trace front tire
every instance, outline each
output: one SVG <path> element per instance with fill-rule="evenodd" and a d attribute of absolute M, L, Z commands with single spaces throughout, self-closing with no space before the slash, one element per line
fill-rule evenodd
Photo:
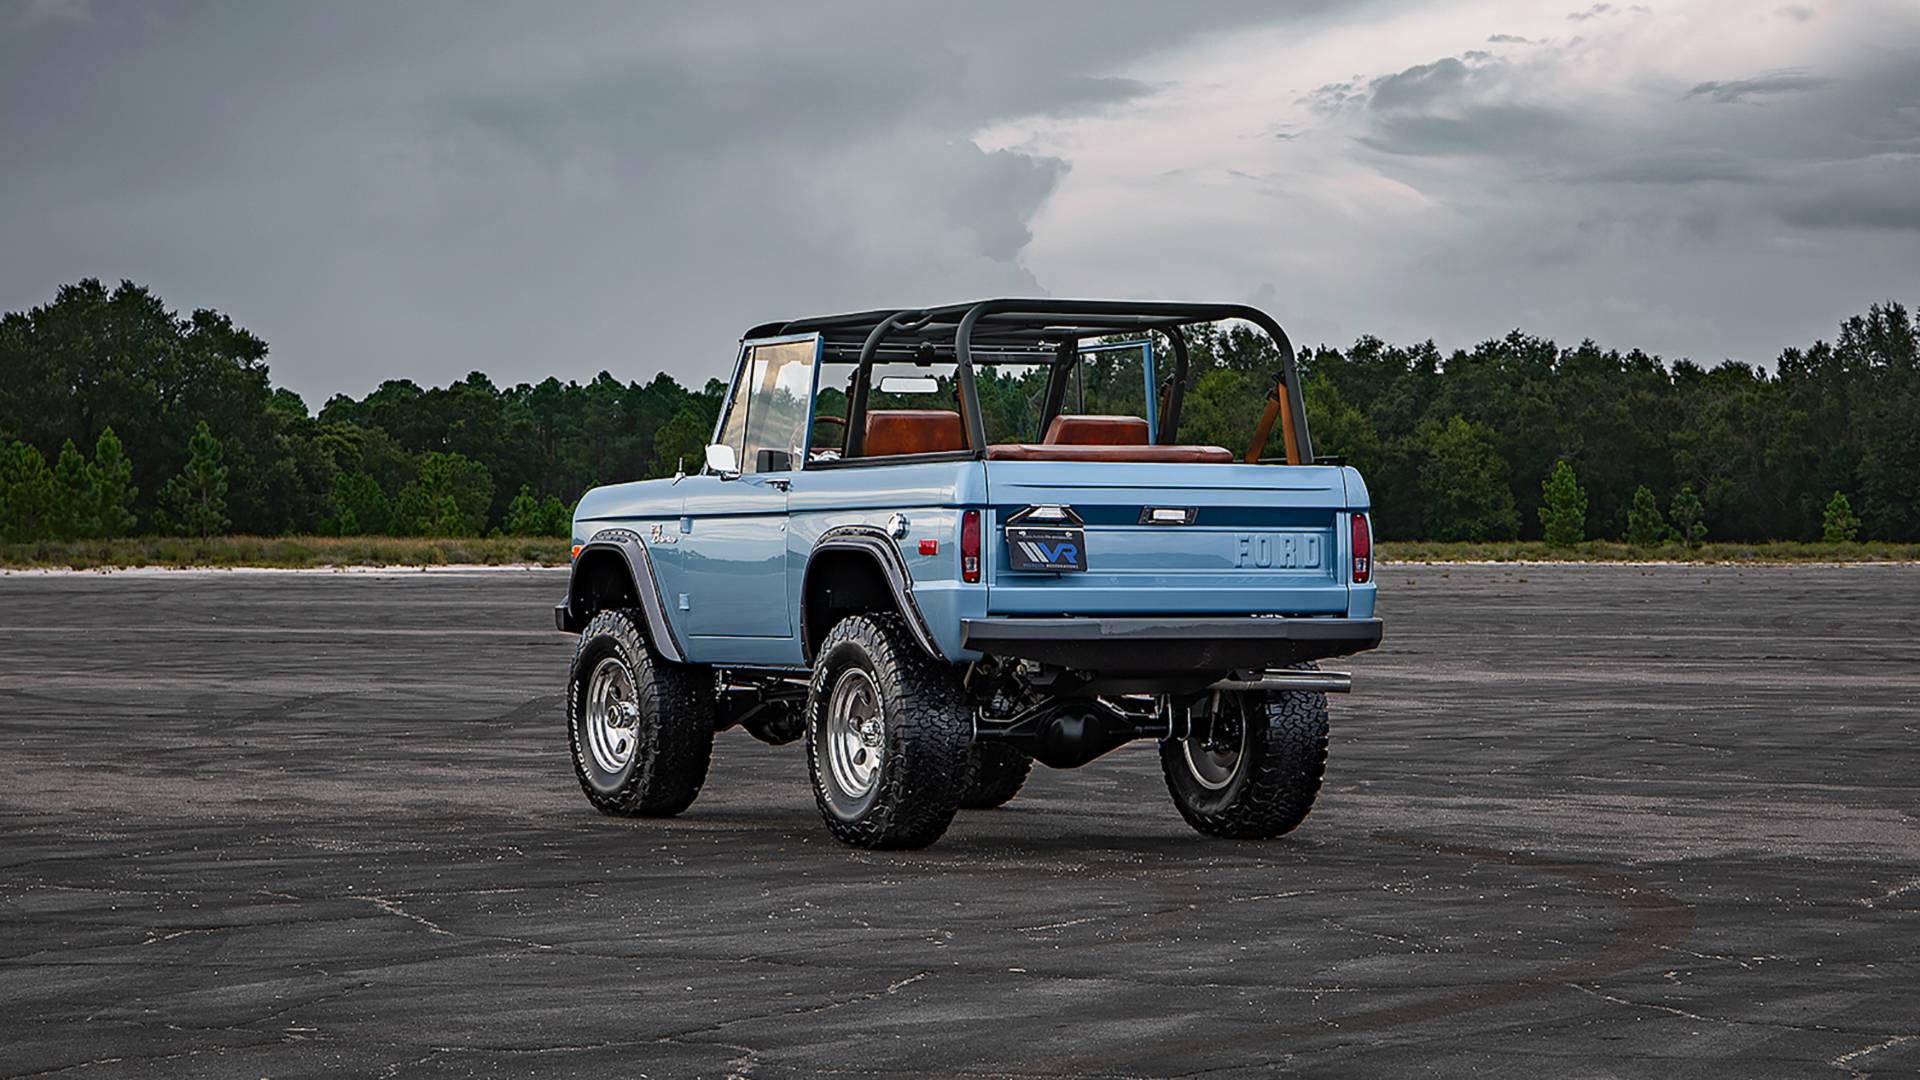
<path fill-rule="evenodd" d="M 973 723 L 955 670 L 928 657 L 912 639 L 898 614 L 853 615 L 834 625 L 823 641 L 815 664 L 807 704 L 806 750 L 819 811 L 833 835 L 846 844 L 869 848 L 911 849 L 929 845 L 943 834 L 958 808 L 967 777 Z"/>
<path fill-rule="evenodd" d="M 692 805 L 705 780 L 711 755 L 715 709 L 714 682 L 708 669 L 671 663 L 654 653 L 644 638 L 637 611 L 600 611 L 584 628 L 572 662 L 568 686 L 568 736 L 577 778 L 589 801 L 605 814 L 625 816 L 672 816 Z"/>
<path fill-rule="evenodd" d="M 1219 717 L 1200 734 L 1161 742 L 1163 770 L 1170 793 L 1183 818 L 1199 832 L 1218 837 L 1257 839 L 1282 835 L 1298 827 L 1312 808 L 1326 768 L 1329 726 L 1326 695 L 1312 691 L 1222 693 Z"/>

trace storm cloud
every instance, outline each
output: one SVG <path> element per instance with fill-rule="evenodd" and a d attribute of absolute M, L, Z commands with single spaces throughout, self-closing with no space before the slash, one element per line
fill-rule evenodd
<path fill-rule="evenodd" d="M 37 0 L 0 7 L 0 309 L 28 307 L 79 276 L 140 280 L 180 307 L 216 306 L 270 341 L 276 379 L 318 402 L 396 376 L 434 383 L 482 369 L 500 381 L 665 371 L 697 383 L 722 368 L 741 329 L 780 316 L 1011 293 L 1269 299 L 1306 342 L 1373 332 L 1459 344 L 1513 327 L 1641 345 L 1676 355 L 1761 359 L 1914 282 L 1920 210 L 1920 17 L 1902 4 L 1795 5 L 1769 12 L 1730 2 L 1458 9 L 1419 3 L 977 5 L 956 9 L 887 4 L 146 4 Z"/>
<path fill-rule="evenodd" d="M 1920 268 L 1920 10 L 1897 4 L 1798 5 L 1771 11 L 1706 0 L 1652 6 L 1595 4 L 1566 14 L 1517 3 L 1476 23 L 1444 5 L 1416 5 L 1284 32 L 1253 30 L 1119 70 L 1163 89 L 1100 118 L 1027 118 L 990 129 L 982 143 L 1060 157 L 1070 168 L 1039 214 L 1024 262 L 1044 285 L 1090 292 L 1263 296 L 1303 339 L 1342 342 L 1361 332 L 1461 347 L 1518 326 L 1569 341 L 1585 337 L 1711 363 L 1727 358 L 1766 363 L 1785 345 L 1810 341 L 1877 299 L 1911 299 Z M 1105 222 L 1130 221 L 1133 243 L 1158 252 L 1154 278 L 1112 272 L 1118 251 Z M 1258 57 L 1283 47 L 1300 61 L 1282 70 Z M 1135 170 L 1128 159 L 1155 148 L 1156 171 Z"/>

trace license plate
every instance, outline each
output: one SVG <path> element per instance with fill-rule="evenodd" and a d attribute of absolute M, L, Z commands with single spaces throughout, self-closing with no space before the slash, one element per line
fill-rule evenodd
<path fill-rule="evenodd" d="M 1076 527 L 1010 526 L 1005 529 L 1009 570 L 1016 572 L 1084 572 L 1087 568 L 1084 529 Z"/>

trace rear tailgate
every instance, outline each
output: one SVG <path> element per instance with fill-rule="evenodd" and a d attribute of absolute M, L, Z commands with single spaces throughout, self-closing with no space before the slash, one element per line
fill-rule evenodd
<path fill-rule="evenodd" d="M 1339 574 L 1346 497 L 1341 468 L 1326 466 L 990 461 L 986 471 L 990 504 L 985 549 L 990 614 L 1347 614 L 1347 577 Z M 1085 572 L 1018 572 L 1009 568 L 1004 529 L 1009 518 L 1035 505 L 1067 505 L 1085 523 Z M 1159 515 L 1163 520 L 1191 520 L 1185 524 L 1148 524 L 1154 510 L 1191 512 Z"/>

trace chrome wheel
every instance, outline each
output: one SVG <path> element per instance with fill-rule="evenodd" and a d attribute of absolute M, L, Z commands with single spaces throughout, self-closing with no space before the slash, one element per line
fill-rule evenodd
<path fill-rule="evenodd" d="M 1217 791 L 1226 788 L 1236 776 L 1247 749 L 1247 739 L 1250 726 L 1245 720 L 1240 702 L 1224 698 L 1217 704 L 1209 737 L 1190 735 L 1182 740 L 1182 748 L 1188 769 L 1194 781 L 1207 790 Z"/>
<path fill-rule="evenodd" d="M 637 728 L 640 718 L 633 677 L 626 663 L 617 656 L 606 656 L 594 667 L 588 684 L 586 730 L 588 748 L 596 766 L 608 774 L 620 774 L 632 760 L 637 744 Z"/>
<path fill-rule="evenodd" d="M 884 756 L 885 728 L 879 690 L 872 676 L 862 668 L 855 666 L 843 671 L 836 682 L 827 706 L 826 747 L 829 771 L 835 787 L 849 800 L 859 800 L 872 791 L 878 780 Z"/>

